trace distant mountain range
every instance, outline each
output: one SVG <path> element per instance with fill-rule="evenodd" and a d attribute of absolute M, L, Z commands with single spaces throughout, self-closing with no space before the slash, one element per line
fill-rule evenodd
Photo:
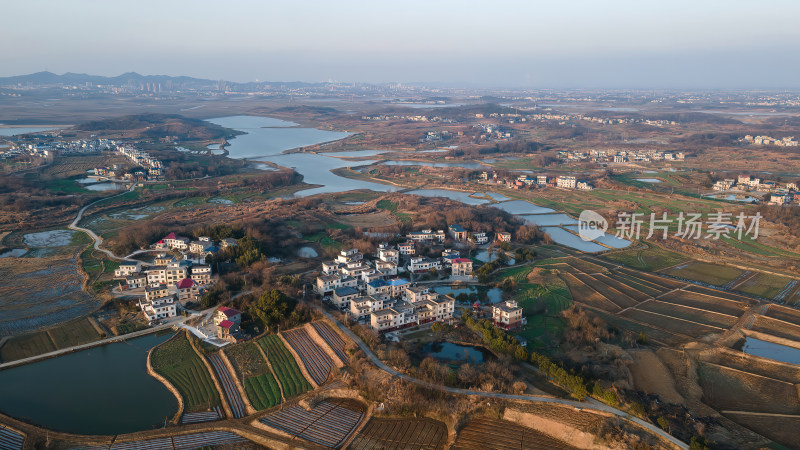
<path fill-rule="evenodd" d="M 29 74 L 7 77 L 0 77 L 0 86 L 7 85 L 27 84 L 38 85 L 55 85 L 59 84 L 70 85 L 78 85 L 85 84 L 123 86 L 131 84 L 138 85 L 145 83 L 165 83 L 170 82 L 177 86 L 190 87 L 215 86 L 219 81 L 185 76 L 144 75 L 134 72 L 129 72 L 113 77 L 74 73 L 68 72 L 61 75 L 46 71 Z M 251 87 L 268 84 L 285 86 L 290 88 L 295 87 L 304 87 L 323 86 L 327 83 L 283 82 L 254 82 L 240 83 L 225 81 L 225 83 L 231 86 Z"/>

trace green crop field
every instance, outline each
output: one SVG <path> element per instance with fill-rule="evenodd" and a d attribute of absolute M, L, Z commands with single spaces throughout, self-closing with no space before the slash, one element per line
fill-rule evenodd
<path fill-rule="evenodd" d="M 281 396 L 280 389 L 275 379 L 271 373 L 267 373 L 254 377 L 245 378 L 243 385 L 247 396 L 254 408 L 261 410 L 269 408 L 278 404 L 281 402 Z"/>
<path fill-rule="evenodd" d="M 611 252 L 602 256 L 606 259 L 623 264 L 629 267 L 649 271 L 655 271 L 678 264 L 688 260 L 685 256 L 669 251 L 651 244 L 643 244 L 648 247 L 641 249 L 634 249 L 618 252 Z"/>
<path fill-rule="evenodd" d="M 236 375 L 242 383 L 250 403 L 258 410 L 266 409 L 281 403 L 280 389 L 260 351 L 255 343 L 250 342 L 227 347 L 224 351 L 234 368 Z"/>
<path fill-rule="evenodd" d="M 23 335 L 11 338 L 0 349 L 0 361 L 5 362 L 21 359 L 28 357 L 46 353 L 57 350 L 54 344 L 46 332 L 38 332 L 36 333 Z"/>
<path fill-rule="evenodd" d="M 793 280 L 782 276 L 764 273 L 759 273 L 735 288 L 736 290 L 765 298 L 774 298 Z"/>
<path fill-rule="evenodd" d="M 497 277 L 498 280 L 502 280 L 506 278 L 511 278 L 518 283 L 522 283 L 526 281 L 528 274 L 532 271 L 532 266 L 520 266 L 518 267 L 510 268 L 501 270 L 498 274 Z"/>
<path fill-rule="evenodd" d="M 257 341 L 266 354 L 273 369 L 283 389 L 284 394 L 286 398 L 293 397 L 311 389 L 311 385 L 304 377 L 291 353 L 287 350 L 278 336 L 274 335 L 270 335 L 262 338 Z"/>
<path fill-rule="evenodd" d="M 214 383 L 205 365 L 193 349 L 185 334 L 180 334 L 155 348 L 152 353 L 151 362 L 154 370 L 172 383 L 184 399 L 185 407 L 185 412 L 205 411 L 220 404 L 220 399 Z"/>
<path fill-rule="evenodd" d="M 695 280 L 713 285 L 721 286 L 733 280 L 742 274 L 742 270 L 734 267 L 696 261 L 670 269 L 664 273 L 674 276 L 691 280 Z"/>
<path fill-rule="evenodd" d="M 61 326 L 52 329 L 48 331 L 53 341 L 59 349 L 80 345 L 99 340 L 100 336 L 97 331 L 87 318 L 70 322 Z"/>

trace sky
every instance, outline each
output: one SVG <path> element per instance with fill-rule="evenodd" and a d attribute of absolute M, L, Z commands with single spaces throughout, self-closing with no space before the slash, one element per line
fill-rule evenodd
<path fill-rule="evenodd" d="M 428 82 L 479 87 L 579 88 L 800 88 L 800 25 L 800 2 L 793 0 L 672 0 L 596 0 L 524 1 L 495 0 L 313 1 L 172 0 L 124 2 L 101 0 L 0 0 L 3 21 L 0 31 L 0 77 L 48 70 L 55 73 L 74 72 L 113 76 L 130 71 L 146 74 L 182 75 L 236 81 Z"/>

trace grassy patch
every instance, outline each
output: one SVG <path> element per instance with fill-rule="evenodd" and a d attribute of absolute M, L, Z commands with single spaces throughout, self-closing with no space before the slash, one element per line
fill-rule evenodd
<path fill-rule="evenodd" d="M 251 342 L 241 344 L 226 348 L 225 352 L 232 364 L 237 376 L 241 381 L 249 400 L 253 407 L 259 410 L 267 409 L 280 403 L 281 399 L 280 389 L 266 362 L 262 356 L 256 344 Z"/>
<path fill-rule="evenodd" d="M 51 352 L 57 349 L 46 332 L 35 333 L 14 337 L 7 341 L 0 349 L 0 360 L 6 362 L 25 358 Z"/>
<path fill-rule="evenodd" d="M 174 385 L 180 393 L 185 402 L 186 412 L 206 411 L 215 406 L 220 404 L 220 398 L 213 381 L 205 365 L 193 349 L 185 334 L 181 334 L 160 345 L 153 350 L 151 357 L 151 362 L 154 369 Z"/>
<path fill-rule="evenodd" d="M 742 274 L 741 270 L 734 267 L 696 261 L 688 264 L 679 266 L 669 270 L 664 273 L 674 276 L 691 280 L 694 280 L 713 285 L 720 286 L 724 285 Z"/>
<path fill-rule="evenodd" d="M 648 271 L 655 271 L 687 261 L 689 258 L 677 253 L 672 252 L 651 244 L 645 244 L 647 247 L 643 249 L 634 249 L 623 251 L 609 253 L 603 256 L 604 258 L 630 267 Z"/>
<path fill-rule="evenodd" d="M 393 213 L 397 211 L 398 206 L 398 202 L 394 202 L 386 199 L 384 199 L 377 202 L 376 205 L 377 209 L 387 210 Z"/>
<path fill-rule="evenodd" d="M 298 365 L 292 355 L 286 348 L 278 336 L 274 335 L 271 335 L 260 338 L 257 342 L 261 347 L 267 356 L 283 388 L 284 394 L 287 398 L 296 396 L 311 389 L 311 385 L 302 374 Z"/>
<path fill-rule="evenodd" d="M 764 273 L 759 273 L 737 287 L 736 290 L 765 298 L 773 298 L 787 286 L 792 280 L 786 277 Z"/>
<path fill-rule="evenodd" d="M 500 280 L 511 277 L 513 279 L 518 283 L 522 283 L 526 281 L 528 274 L 532 271 L 532 266 L 521 266 L 512 268 L 504 269 L 498 272 L 497 279 Z"/>

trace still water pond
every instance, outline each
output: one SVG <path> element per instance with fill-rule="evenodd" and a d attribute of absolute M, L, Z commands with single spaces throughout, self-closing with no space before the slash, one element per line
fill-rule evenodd
<path fill-rule="evenodd" d="M 795 348 L 757 339 L 750 337 L 746 337 L 744 345 L 742 349 L 744 353 L 792 364 L 796 364 L 800 365 L 800 349 Z"/>
<path fill-rule="evenodd" d="M 421 347 L 421 351 L 426 357 L 430 356 L 437 359 L 448 361 L 461 361 L 476 364 L 481 363 L 494 357 L 489 351 L 481 347 L 475 347 L 462 345 L 446 342 L 434 342 L 426 344 Z"/>
<path fill-rule="evenodd" d="M 0 412 L 53 430 L 82 434 L 120 434 L 160 427 L 176 413 L 178 406 L 176 398 L 165 386 L 146 372 L 146 359 L 149 349 L 167 340 L 171 334 L 153 334 L 143 337 L 68 354 L 59 357 L 0 371 Z"/>

